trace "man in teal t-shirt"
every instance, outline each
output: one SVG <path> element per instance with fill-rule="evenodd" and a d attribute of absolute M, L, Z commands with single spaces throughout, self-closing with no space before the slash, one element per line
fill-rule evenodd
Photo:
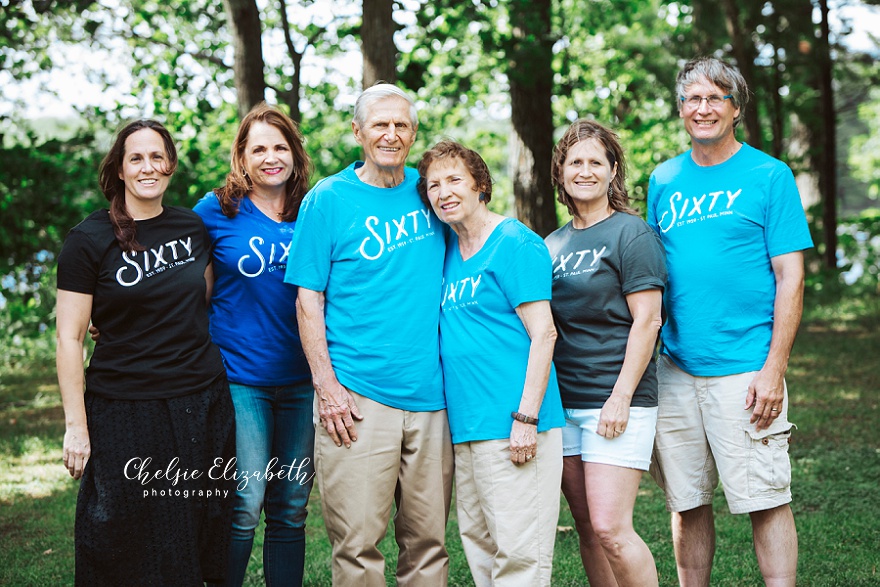
<path fill-rule="evenodd" d="M 802 250 L 813 246 L 791 169 L 781 162 L 735 140 L 735 127 L 741 122 L 748 94 L 744 79 L 735 69 L 717 59 L 703 58 L 690 61 L 678 75 L 676 87 L 680 114 L 693 149 L 659 166 L 651 176 L 648 198 L 648 223 L 658 232 L 667 254 L 668 282 L 664 297 L 668 320 L 661 333 L 662 347 L 658 364 L 659 410 L 652 472 L 666 494 L 667 507 L 673 514 L 673 534 L 679 579 L 682 585 L 709 585 L 714 549 L 713 493 L 720 477 L 731 513 L 750 513 L 760 569 L 767 584 L 795 586 L 797 559 L 797 536 L 791 508 L 789 438 L 793 426 L 787 419 L 788 398 L 784 377 L 801 314 L 804 275 Z"/>
<path fill-rule="evenodd" d="M 352 128 L 356 141 L 362 146 L 365 159 L 318 183 L 304 199 L 290 251 L 284 280 L 299 286 L 297 305 L 300 334 L 316 392 L 316 465 L 324 519 L 333 552 L 332 573 L 334 586 L 385 586 L 384 559 L 378 547 L 385 535 L 392 508 L 396 504 L 395 533 L 400 550 L 396 575 L 398 585 L 446 585 L 448 570 L 445 528 L 451 497 L 453 459 L 439 359 L 439 320 L 445 243 L 440 222 L 422 202 L 416 188 L 417 172 L 404 166 L 419 123 L 412 98 L 394 85 L 380 84 L 365 90 L 357 100 Z"/>

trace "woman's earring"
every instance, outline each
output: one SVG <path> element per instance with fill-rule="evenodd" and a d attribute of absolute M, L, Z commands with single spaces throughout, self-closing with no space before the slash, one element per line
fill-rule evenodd
<path fill-rule="evenodd" d="M 486 197 L 485 192 L 481 192 L 483 191 L 479 192 L 479 200 L 480 202 L 484 202 L 486 199 Z"/>

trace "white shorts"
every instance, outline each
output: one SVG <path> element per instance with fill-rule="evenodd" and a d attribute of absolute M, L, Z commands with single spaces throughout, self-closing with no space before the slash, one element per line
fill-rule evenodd
<path fill-rule="evenodd" d="M 605 464 L 647 471 L 650 466 L 658 412 L 658 407 L 631 407 L 629 419 L 624 433 L 612 439 L 608 439 L 596 433 L 600 417 L 601 409 L 565 409 L 566 426 L 563 430 L 563 457 L 580 455 L 583 462 Z"/>
<path fill-rule="evenodd" d="M 794 427 L 787 419 L 788 395 L 786 390 L 780 415 L 768 428 L 760 431 L 749 421 L 753 411 L 744 409 L 748 388 L 757 372 L 714 377 L 695 377 L 683 371 L 667 356 L 661 354 L 657 367 L 660 406 L 651 474 L 665 492 L 667 509 L 672 512 L 682 512 L 711 503 L 720 476 L 730 513 L 746 513 L 771 509 L 791 502 L 791 468 L 788 452 L 791 431 Z"/>

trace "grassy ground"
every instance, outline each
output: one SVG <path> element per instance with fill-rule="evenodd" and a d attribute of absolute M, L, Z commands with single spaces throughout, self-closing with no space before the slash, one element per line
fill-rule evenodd
<path fill-rule="evenodd" d="M 877 568 L 880 558 L 880 369 L 880 306 L 848 305 L 843 309 L 816 309 L 804 320 L 793 355 L 788 378 L 791 395 L 790 418 L 799 426 L 791 447 L 795 516 L 800 534 L 799 586 L 880 586 Z M 24 372 L 0 373 L 0 533 L 4 547 L 0 549 L 0 585 L 21 586 L 71 585 L 73 580 L 73 516 L 77 487 L 60 464 L 63 417 L 51 366 L 41 366 Z M 720 490 L 715 508 L 718 537 L 712 585 L 744 587 L 760 584 L 747 516 L 730 516 Z M 662 586 L 677 584 L 668 521 L 660 491 L 646 476 L 637 505 L 636 526 L 655 556 Z M 307 543 L 306 586 L 330 586 L 330 552 L 320 516 L 320 495 L 314 492 L 310 506 Z M 578 557 L 577 537 L 564 500 L 554 562 L 554 586 L 587 585 Z M 457 533 L 454 514 L 448 528 L 451 563 L 450 585 L 472 585 Z M 247 584 L 262 585 L 259 543 L 253 553 Z M 390 534 L 382 545 L 392 569 L 396 560 L 393 539 Z"/>

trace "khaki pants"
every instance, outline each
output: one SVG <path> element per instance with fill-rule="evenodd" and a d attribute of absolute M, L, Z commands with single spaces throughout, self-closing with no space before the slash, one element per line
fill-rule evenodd
<path fill-rule="evenodd" d="M 557 428 L 538 434 L 537 458 L 522 465 L 516 465 L 510 461 L 509 439 L 468 442 L 455 445 L 457 512 L 462 543 L 476 587 L 540 587 L 551 585 L 552 563 L 559 512 L 562 468 L 562 430 Z"/>
<path fill-rule="evenodd" d="M 385 587 L 384 558 L 377 547 L 385 535 L 393 504 L 397 504 L 394 519 L 396 541 L 400 549 L 396 577 L 400 587 L 441 587 L 447 585 L 448 557 L 445 547 L 445 530 L 451 499 L 453 457 L 446 411 L 412 412 L 389 407 L 352 392 L 364 419 L 356 423 L 358 439 L 349 449 L 336 446 L 320 423 L 316 424 L 315 456 L 324 521 L 332 547 L 332 574 L 334 587 Z"/>

